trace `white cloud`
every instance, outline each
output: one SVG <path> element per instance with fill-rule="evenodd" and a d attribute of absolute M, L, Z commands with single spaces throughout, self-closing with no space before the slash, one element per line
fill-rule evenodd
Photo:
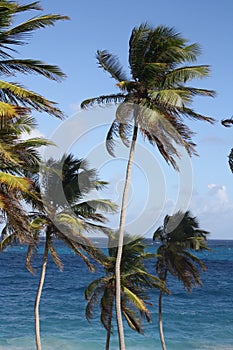
<path fill-rule="evenodd" d="M 208 185 L 208 190 L 203 196 L 197 193 L 193 194 L 193 197 L 191 203 L 191 210 L 194 215 L 196 215 L 200 222 L 202 228 L 208 230 L 211 234 L 210 238 L 221 239 L 233 239 L 233 232 L 232 228 L 233 224 L 233 202 L 229 198 L 227 189 L 226 185 L 214 184 L 213 183 Z"/>

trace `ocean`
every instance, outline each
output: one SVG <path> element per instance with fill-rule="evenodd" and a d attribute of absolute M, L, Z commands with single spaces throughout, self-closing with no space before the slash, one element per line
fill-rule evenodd
<path fill-rule="evenodd" d="M 233 350 L 233 241 L 223 241 L 217 240 L 208 242 L 213 251 L 198 253 L 209 269 L 201 275 L 203 286 L 193 290 L 192 294 L 188 294 L 179 282 L 170 277 L 169 286 L 173 294 L 164 297 L 163 308 L 164 333 L 167 345 L 167 350 Z M 85 308 L 86 302 L 84 296 L 85 286 L 103 273 L 100 269 L 96 274 L 90 273 L 81 259 L 59 243 L 58 248 L 60 257 L 64 264 L 64 269 L 61 273 L 54 264 L 49 260 L 46 278 L 40 306 L 41 326 L 41 337 L 43 350 L 103 350 L 105 346 L 105 339 L 106 333 L 100 323 L 98 309 L 91 324 L 85 319 Z M 34 333 L 34 319 L 33 312 L 34 302 L 40 270 L 35 276 L 26 271 L 25 264 L 25 247 L 13 247 L 0 254 L 0 282 L 0 350 L 30 350 L 35 349 Z M 151 303 L 155 304 L 151 308 L 152 323 L 144 323 L 144 335 L 140 335 L 125 327 L 126 345 L 127 350 L 138 350 L 161 349 L 157 323 L 157 307 L 158 293 L 155 291 L 150 294 Z M 118 350 L 116 325 L 114 325 L 111 346 L 112 350 Z M 42 252 L 41 247 L 34 265 L 39 267 L 42 260 Z M 154 261 L 147 262 L 149 271 L 154 272 Z M 148 250 L 154 251 L 155 247 L 148 240 Z"/>

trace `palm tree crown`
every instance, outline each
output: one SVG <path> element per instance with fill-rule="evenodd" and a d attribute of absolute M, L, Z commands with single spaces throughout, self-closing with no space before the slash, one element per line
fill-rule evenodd
<path fill-rule="evenodd" d="M 66 75 L 56 66 L 47 64 L 39 60 L 29 59 L 22 59 L 14 58 L 13 54 L 17 53 L 16 48 L 27 43 L 32 32 L 38 29 L 54 25 L 56 21 L 68 19 L 68 17 L 55 14 L 36 16 L 14 26 L 13 24 L 15 16 L 19 14 L 23 14 L 29 11 L 37 11 L 42 9 L 39 5 L 39 1 L 33 2 L 26 5 L 21 5 L 16 1 L 12 1 L 2 0 L 0 4 L 0 74 L 6 78 L 13 77 L 17 74 L 35 74 L 46 77 L 51 80 L 59 81 Z M 32 91 L 28 90 L 18 83 L 4 80 L 0 80 L 0 108 L 6 108 L 5 102 L 14 105 L 25 106 L 41 112 L 45 112 L 58 117 L 62 117 L 62 112 L 57 108 L 55 103 Z"/>
<path fill-rule="evenodd" d="M 148 289 L 157 288 L 161 288 L 165 291 L 163 284 L 159 279 L 147 272 L 144 263 L 145 259 L 152 258 L 152 254 L 145 253 L 146 245 L 143 239 L 139 237 L 131 237 L 125 234 L 121 267 L 121 278 L 122 282 L 121 286 L 122 300 L 121 298 L 122 309 L 122 313 L 130 328 L 141 334 L 143 333 L 141 318 L 145 317 L 148 322 L 150 321 L 150 313 L 148 309 L 148 297 L 147 293 Z M 112 330 L 112 322 L 114 313 L 116 281 L 115 272 L 115 267 L 117 252 L 116 243 L 117 245 L 117 235 L 111 234 L 109 238 L 108 256 L 103 256 L 102 264 L 106 274 L 95 280 L 86 288 L 85 295 L 87 300 L 86 315 L 87 319 L 92 320 L 94 308 L 100 302 L 100 320 L 107 332 L 106 346 L 106 350 L 108 350 L 110 345 L 110 337 Z"/>
<path fill-rule="evenodd" d="M 192 133 L 183 122 L 183 117 L 213 122 L 212 118 L 197 113 L 189 107 L 194 96 L 215 96 L 215 91 L 195 88 L 188 85 L 190 80 L 208 76 L 210 71 L 209 66 L 205 65 L 186 65 L 196 61 L 200 51 L 199 45 L 195 44 L 188 45 L 186 40 L 172 28 L 161 26 L 154 29 L 147 24 L 143 24 L 139 27 L 133 29 L 129 43 L 129 62 L 131 77 L 126 74 L 119 62 L 118 58 L 107 51 L 98 51 L 96 56 L 100 67 L 109 73 L 117 82 L 117 87 L 122 91 L 118 94 L 106 95 L 88 99 L 82 102 L 81 107 L 85 108 L 94 104 L 123 103 L 121 102 L 140 105 L 136 120 L 132 120 L 132 109 L 120 106 L 107 136 L 107 147 L 110 153 L 113 154 L 114 136 L 119 136 L 127 146 L 132 123 L 136 123 L 144 137 L 152 144 L 157 146 L 164 158 L 176 168 L 176 163 L 174 158 L 178 153 L 173 143 L 177 143 L 185 147 L 189 154 L 195 153 L 194 143 L 190 140 Z"/>
<path fill-rule="evenodd" d="M 200 278 L 200 270 L 207 270 L 206 265 L 195 255 L 191 253 L 191 250 L 205 250 L 209 249 L 206 240 L 206 236 L 208 232 L 199 228 L 199 224 L 196 218 L 191 216 L 190 212 L 188 211 L 184 213 L 179 212 L 171 216 L 167 216 L 165 217 L 163 226 L 159 227 L 154 234 L 153 239 L 161 244 L 160 245 L 157 251 L 158 255 L 156 265 L 156 270 L 159 277 L 166 283 L 169 273 L 183 283 L 184 288 L 189 292 L 191 292 L 193 287 L 202 285 Z M 166 346 L 163 333 L 162 314 L 162 301 L 163 291 L 160 291 L 159 298 L 159 325 L 160 337 L 163 350 L 166 350 Z"/>

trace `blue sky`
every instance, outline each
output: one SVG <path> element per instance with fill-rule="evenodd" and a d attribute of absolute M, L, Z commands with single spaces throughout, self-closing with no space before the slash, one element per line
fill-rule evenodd
<path fill-rule="evenodd" d="M 120 0 L 114 3 L 102 0 L 97 1 L 51 0 L 50 1 L 40 1 L 45 13 L 56 13 L 68 15 L 72 20 L 57 23 L 56 27 L 38 31 L 33 37 L 30 44 L 20 50 L 20 54 L 25 57 L 39 58 L 49 63 L 58 64 L 67 75 L 66 80 L 59 84 L 48 82 L 43 79 L 27 77 L 23 80 L 25 85 L 43 94 L 47 97 L 58 102 L 60 107 L 69 117 L 79 112 L 79 106 L 81 101 L 86 98 L 115 92 L 114 82 L 106 73 L 99 69 L 96 62 L 95 55 L 97 49 L 105 49 L 119 56 L 123 65 L 127 68 L 128 42 L 132 28 L 146 21 L 154 26 L 162 24 L 173 27 L 191 42 L 198 42 L 202 48 L 202 53 L 197 64 L 209 64 L 211 68 L 211 77 L 198 82 L 195 86 L 217 90 L 217 98 L 197 98 L 192 106 L 199 112 L 214 117 L 217 121 L 215 125 L 186 121 L 191 129 L 196 132 L 194 139 L 198 146 L 199 157 L 192 159 L 191 167 L 193 171 L 192 186 L 193 186 L 190 207 L 193 213 L 198 216 L 202 227 L 211 232 L 211 238 L 226 238 L 233 239 L 232 225 L 233 215 L 233 175 L 230 171 L 227 162 L 227 156 L 233 144 L 233 129 L 227 129 L 221 126 L 220 119 L 233 116 L 233 100 L 232 96 L 233 88 L 233 47 L 232 43 L 233 27 L 232 15 L 233 11 L 233 2 L 229 0 L 220 1 L 216 0 L 197 0 L 193 1 L 173 0 L 145 0 L 141 2 Z M 156 181 L 160 179 L 164 183 L 166 195 L 164 199 L 164 212 L 174 209 L 174 204 L 176 200 L 179 177 L 173 170 L 168 168 L 158 156 L 155 161 L 161 164 L 161 175 Z M 40 115 L 38 119 L 40 132 L 48 137 L 62 124 L 53 118 Z M 131 188 L 132 206 L 129 218 L 140 211 L 144 191 L 133 201 L 140 175 L 136 176 Z M 117 171 L 111 174 L 111 162 L 102 174 L 109 176 L 108 180 L 115 180 L 120 187 L 122 174 L 117 177 Z M 116 192 L 114 199 L 118 197 L 118 191 L 111 188 L 108 194 Z"/>

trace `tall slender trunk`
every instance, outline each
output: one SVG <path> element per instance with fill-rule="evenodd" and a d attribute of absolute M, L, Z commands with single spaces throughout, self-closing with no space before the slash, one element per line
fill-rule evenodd
<path fill-rule="evenodd" d="M 160 337 L 162 348 L 164 350 L 166 350 L 166 346 L 163 332 L 163 328 L 162 313 L 162 302 L 163 292 L 161 289 L 159 296 L 158 310 L 159 320 L 159 331 Z M 166 270 L 164 276 L 163 281 L 166 282 L 167 272 Z"/>
<path fill-rule="evenodd" d="M 112 323 L 112 315 L 113 307 L 114 297 L 112 297 L 110 306 L 110 310 L 108 318 L 108 326 L 106 339 L 106 343 L 105 350 L 109 350 L 110 344 L 111 331 Z"/>
<path fill-rule="evenodd" d="M 118 245 L 117 255 L 115 268 L 116 284 L 116 312 L 118 331 L 119 342 L 119 346 L 120 350 L 125 350 L 125 346 L 124 331 L 122 318 L 121 305 L 121 272 L 120 268 L 122 255 L 123 245 L 124 234 L 126 215 L 126 209 L 128 193 L 129 189 L 130 181 L 132 166 L 135 150 L 137 135 L 138 128 L 135 121 L 133 135 L 130 148 L 129 156 L 126 173 L 124 190 L 123 193 L 121 209 L 120 220 L 119 230 Z"/>
<path fill-rule="evenodd" d="M 42 292 L 44 282 L 45 278 L 46 268 L 48 257 L 48 236 L 46 233 L 46 239 L 44 252 L 43 263 L 41 269 L 40 279 L 39 282 L 34 307 L 35 327 L 35 334 L 36 346 L 37 350 L 41 350 L 40 328 L 39 309 L 40 300 Z"/>

